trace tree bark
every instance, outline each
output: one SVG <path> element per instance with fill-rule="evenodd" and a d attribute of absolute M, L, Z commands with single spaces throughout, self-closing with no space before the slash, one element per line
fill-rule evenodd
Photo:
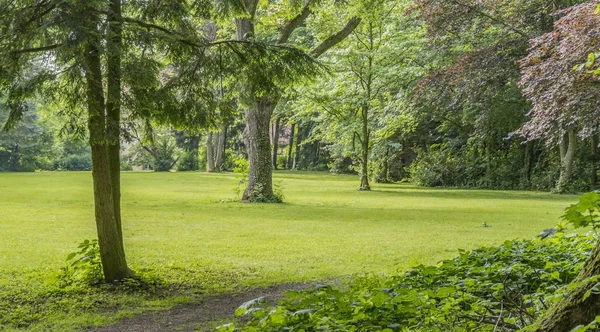
<path fill-rule="evenodd" d="M 247 110 L 245 115 L 246 119 L 245 137 L 249 161 L 249 172 L 248 185 L 243 195 L 242 200 L 250 202 L 277 202 L 272 186 L 272 177 L 271 148 L 269 140 L 269 132 L 270 120 L 275 106 L 273 101 L 268 97 L 262 97 L 258 101 L 254 109 Z"/>
<path fill-rule="evenodd" d="M 280 119 L 278 116 L 277 118 L 274 125 L 273 140 L 273 154 L 272 159 L 273 169 L 277 170 L 278 168 L 277 163 L 279 144 L 279 139 L 280 123 Z"/>
<path fill-rule="evenodd" d="M 131 272 L 128 268 L 123 245 L 115 216 L 112 187 L 109 150 L 107 141 L 105 107 L 101 67 L 100 42 L 97 36 L 95 20 L 91 20 L 88 29 L 95 32 L 87 36 L 84 58 L 85 64 L 86 93 L 88 112 L 88 126 L 90 134 L 90 142 L 92 153 L 92 172 L 94 192 L 95 214 L 102 266 L 105 280 L 110 282 L 120 280 L 131 276 Z"/>
<path fill-rule="evenodd" d="M 560 193 L 565 193 L 571 181 L 572 173 L 573 159 L 574 161 L 575 151 L 577 147 L 577 136 L 575 130 L 569 129 L 565 138 L 560 144 L 561 156 L 561 165 L 559 181 L 558 180 L 556 191 Z"/>
<path fill-rule="evenodd" d="M 213 133 L 209 132 L 207 136 L 206 145 L 207 166 L 207 171 L 210 172 L 214 172 L 215 170 L 214 152 L 213 141 Z"/>
<path fill-rule="evenodd" d="M 534 332 L 561 332 L 570 331 L 578 325 L 586 325 L 592 322 L 596 316 L 600 314 L 600 295 L 592 291 L 590 296 L 584 299 L 586 293 L 592 289 L 598 282 L 597 277 L 600 276 L 600 243 L 598 243 L 592 252 L 590 257 L 586 262 L 582 270 L 572 283 L 582 283 L 582 285 L 568 292 L 566 296 L 558 302 L 554 304 L 542 318 Z"/>
<path fill-rule="evenodd" d="M 223 158 L 225 150 L 225 135 L 226 127 L 223 125 L 220 132 L 215 135 L 215 158 L 214 167 L 215 171 L 220 172 L 222 167 L 223 162 Z"/>
<path fill-rule="evenodd" d="M 119 241 L 123 243 L 121 212 L 120 150 L 121 149 L 120 140 L 121 92 L 121 55 L 122 45 L 121 0 L 111 0 L 108 16 L 109 23 L 107 41 L 107 97 L 106 104 L 108 149 L 110 164 L 111 181 L 115 220 L 119 234 Z"/>
<path fill-rule="evenodd" d="M 361 182 L 360 186 L 357 190 L 364 191 L 370 191 L 371 189 L 369 184 L 368 173 L 368 163 L 369 145 L 369 141 L 370 131 L 368 127 L 368 106 L 363 106 L 361 110 L 362 130 L 361 155 Z"/>
<path fill-rule="evenodd" d="M 297 128 L 297 132 L 295 146 L 295 150 L 293 162 L 292 167 L 292 169 L 298 169 L 300 161 L 300 151 L 302 139 L 302 123 L 298 121 Z"/>
<path fill-rule="evenodd" d="M 292 156 L 293 152 L 294 136 L 295 128 L 296 126 L 294 122 L 291 126 L 290 137 L 288 144 L 288 150 L 286 166 L 287 169 L 292 169 L 293 167 L 293 161 Z"/>

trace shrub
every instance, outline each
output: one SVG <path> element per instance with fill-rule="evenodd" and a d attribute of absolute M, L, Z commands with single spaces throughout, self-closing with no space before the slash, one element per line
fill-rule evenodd
<path fill-rule="evenodd" d="M 58 161 L 55 168 L 58 170 L 73 171 L 90 171 L 92 168 L 92 163 L 91 154 L 87 153 L 82 153 L 78 154 L 72 154 L 65 157 Z"/>

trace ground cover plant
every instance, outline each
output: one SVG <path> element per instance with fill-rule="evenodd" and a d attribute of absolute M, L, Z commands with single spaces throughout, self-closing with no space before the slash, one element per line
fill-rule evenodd
<path fill-rule="evenodd" d="M 234 193 L 241 176 L 233 174 L 169 173 L 125 172 L 123 178 L 123 213 L 128 221 L 123 225 L 126 245 L 132 264 L 151 287 L 142 289 L 136 285 L 90 286 L 77 283 L 65 288 L 58 287 L 57 276 L 67 257 L 85 239 L 93 239 L 95 234 L 91 204 L 90 173 L 72 173 L 1 174 L 2 208 L 0 212 L 0 278 L 1 324 L 5 329 L 56 330 L 72 330 L 84 325 L 100 325 L 140 311 L 162 308 L 203 295 L 228 291 L 238 287 L 323 279 L 359 273 L 386 272 L 422 264 L 429 264 L 454 256 L 459 248 L 468 249 L 501 243 L 508 238 L 531 238 L 541 230 L 555 225 L 565 206 L 575 201 L 575 197 L 532 192 L 436 189 L 420 188 L 408 185 L 374 185 L 375 192 L 366 193 L 356 192 L 355 177 L 323 173 L 285 172 L 275 174 L 285 194 L 287 203 L 275 205 L 237 203 Z"/>
<path fill-rule="evenodd" d="M 236 311 L 237 315 L 251 317 L 246 325 L 236 330 L 234 323 L 220 326 L 219 331 L 320 331 L 503 331 L 520 330 L 534 323 L 567 289 L 567 285 L 574 280 L 598 240 L 593 236 L 561 233 L 554 235 L 548 233 L 537 239 L 508 241 L 498 246 L 481 248 L 468 252 L 462 251 L 457 258 L 443 261 L 436 265 L 420 265 L 408 272 L 384 277 L 378 276 L 362 277 L 353 281 L 348 289 L 340 289 L 325 285 L 303 292 L 289 292 L 284 300 L 275 308 L 261 307 L 257 300 L 244 304 Z M 585 331 L 587 327 L 579 326 L 574 331 Z M 590 325 L 590 330 L 594 330 L 595 324 Z"/>

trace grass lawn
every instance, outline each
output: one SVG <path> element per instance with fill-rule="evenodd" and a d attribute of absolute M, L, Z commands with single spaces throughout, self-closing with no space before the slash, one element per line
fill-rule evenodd
<path fill-rule="evenodd" d="M 357 192 L 358 177 L 322 173 L 276 172 L 275 181 L 281 183 L 286 203 L 273 205 L 234 203 L 239 175 L 231 174 L 126 172 L 123 176 L 123 219 L 125 243 L 129 262 L 135 269 L 152 268 L 168 282 L 186 283 L 190 277 L 208 293 L 230 289 L 237 285 L 257 285 L 318 279 L 368 272 L 390 272 L 422 263 L 431 263 L 454 256 L 459 248 L 470 249 L 478 246 L 498 244 L 507 239 L 535 237 L 542 229 L 554 226 L 565 207 L 577 198 L 534 192 L 510 191 L 429 189 L 405 185 L 373 185 L 374 192 Z M 33 174 L 0 174 L 0 296 L 10 296 L 16 287 L 43 289 L 44 277 L 52 276 L 64 263 L 66 255 L 75 250 L 79 241 L 95 238 L 91 173 L 37 173 Z M 62 315 L 47 316 L 28 318 L 32 327 L 54 329 L 53 321 L 64 320 Z M 72 319 L 74 324 L 101 324 L 103 320 L 88 312 Z M 159 307 L 174 299 L 167 299 L 155 305 Z M 128 299 L 125 294 L 121 299 L 126 307 Z M 2 303 L 9 301 L 0 297 L 0 316 Z M 152 306 L 152 302 L 144 302 L 144 306 Z"/>

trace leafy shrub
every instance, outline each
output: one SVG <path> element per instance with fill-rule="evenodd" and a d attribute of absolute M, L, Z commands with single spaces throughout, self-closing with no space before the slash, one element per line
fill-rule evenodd
<path fill-rule="evenodd" d="M 131 171 L 133 170 L 133 166 L 128 162 L 124 160 L 121 160 L 120 165 L 120 170 L 123 171 Z"/>
<path fill-rule="evenodd" d="M 58 170 L 73 171 L 90 171 L 92 168 L 92 163 L 91 154 L 87 153 L 83 153 L 77 154 L 68 155 L 57 162 L 56 167 L 54 167 Z"/>
<path fill-rule="evenodd" d="M 80 243 L 78 247 L 80 250 L 71 253 L 66 257 L 67 265 L 61 269 L 61 271 L 58 277 L 59 284 L 63 287 L 70 285 L 74 283 L 82 282 L 86 284 L 92 284 L 101 282 L 103 279 L 103 273 L 99 247 L 97 238 L 93 240 L 86 240 Z"/>
<path fill-rule="evenodd" d="M 234 164 L 233 171 L 233 172 L 238 173 L 244 174 L 248 173 L 249 169 L 249 161 L 244 156 L 240 156 L 236 158 L 235 157 L 233 164 Z"/>
<path fill-rule="evenodd" d="M 177 171 L 195 171 L 199 170 L 199 162 L 198 153 L 190 152 L 184 152 L 179 160 L 177 164 Z"/>
<path fill-rule="evenodd" d="M 239 308 L 236 314 L 245 316 L 248 322 L 239 329 L 245 331 L 387 331 L 506 331 L 525 327 L 533 322 L 563 291 L 566 285 L 574 279 L 589 253 L 595 245 L 596 239 L 589 235 L 567 235 L 560 233 L 553 236 L 526 241 L 506 241 L 502 246 L 476 249 L 470 252 L 461 251 L 457 258 L 444 261 L 435 266 L 418 266 L 409 272 L 387 277 L 375 276 L 366 276 L 355 279 L 346 291 L 329 286 L 318 286 L 303 292 L 289 292 L 277 307 L 268 308 L 255 304 Z M 220 327 L 221 331 L 230 331 L 236 327 L 232 324 Z"/>
<path fill-rule="evenodd" d="M 600 194 L 597 192 L 592 192 L 581 195 L 579 202 L 568 207 L 565 211 L 565 213 L 562 218 L 567 222 L 572 224 L 576 228 L 591 226 L 596 233 L 600 226 L 600 222 L 599 218 L 600 208 Z"/>

